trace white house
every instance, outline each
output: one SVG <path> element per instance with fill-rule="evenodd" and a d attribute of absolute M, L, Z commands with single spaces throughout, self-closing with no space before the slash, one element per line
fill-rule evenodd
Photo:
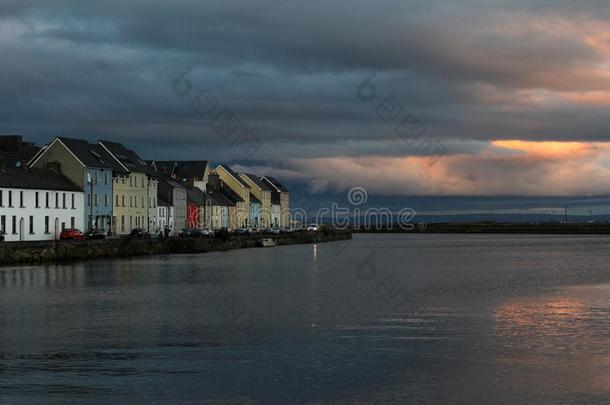
<path fill-rule="evenodd" d="M 155 233 L 165 233 L 165 229 L 167 228 L 168 234 L 172 234 L 174 231 L 174 217 L 175 215 L 174 210 L 174 206 L 161 199 L 159 199 L 157 207 L 158 207 L 158 226 L 154 230 Z"/>
<path fill-rule="evenodd" d="M 36 169 L 12 168 L 10 169 L 0 169 L 0 229 L 5 235 L 5 241 L 37 241 L 58 239 L 62 229 L 73 228 L 84 230 L 84 194 L 79 187 L 62 175 L 50 169 Z"/>

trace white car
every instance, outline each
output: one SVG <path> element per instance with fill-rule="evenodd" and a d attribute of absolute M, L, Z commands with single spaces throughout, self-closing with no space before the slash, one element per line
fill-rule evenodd
<path fill-rule="evenodd" d="M 315 223 L 312 223 L 307 226 L 307 231 L 319 231 L 320 227 L 319 224 Z"/>
<path fill-rule="evenodd" d="M 201 228 L 201 232 L 203 236 L 215 237 L 215 232 L 213 230 L 206 228 L 202 229 Z"/>

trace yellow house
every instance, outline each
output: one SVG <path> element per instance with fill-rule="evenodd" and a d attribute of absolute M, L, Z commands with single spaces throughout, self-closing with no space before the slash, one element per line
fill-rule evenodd
<path fill-rule="evenodd" d="M 129 234 L 133 229 L 140 228 L 150 232 L 151 223 L 158 222 L 150 218 L 152 212 L 157 212 L 149 206 L 156 203 L 157 189 L 157 183 L 149 166 L 132 151 L 117 143 L 106 141 L 99 141 L 100 145 L 118 161 L 127 173 L 116 175 L 113 180 L 113 232 L 117 234 Z"/>
<path fill-rule="evenodd" d="M 278 218 L 279 222 L 279 226 L 284 227 L 290 226 L 290 194 L 289 190 L 285 187 L 278 181 L 274 178 L 270 176 L 264 176 L 260 178 L 261 182 L 262 182 L 270 187 L 272 191 L 272 199 L 279 201 L 280 209 Z"/>
<path fill-rule="evenodd" d="M 249 186 L 252 193 L 261 203 L 261 208 L 259 213 L 257 213 L 260 220 L 260 227 L 272 227 L 271 214 L 271 187 L 257 176 L 249 173 L 239 173 L 240 179 L 244 181 Z"/>
<path fill-rule="evenodd" d="M 246 182 L 241 179 L 239 175 L 227 166 L 219 165 L 214 171 L 222 183 L 238 196 L 240 201 L 236 201 L 235 209 L 229 211 L 229 222 L 231 227 L 246 227 L 250 226 L 249 221 L 250 197 L 250 188 Z"/>

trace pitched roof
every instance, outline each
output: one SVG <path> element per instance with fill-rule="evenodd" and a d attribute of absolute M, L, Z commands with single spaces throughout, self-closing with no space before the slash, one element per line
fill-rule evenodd
<path fill-rule="evenodd" d="M 247 188 L 250 188 L 248 184 L 243 181 L 237 173 L 227 166 L 225 165 L 220 165 L 216 168 L 221 167 L 223 168 L 233 177 L 242 185 Z"/>
<path fill-rule="evenodd" d="M 85 140 L 62 137 L 56 137 L 81 163 L 87 167 L 103 168 L 113 170 L 119 172 L 125 172 L 124 168 L 120 166 L 112 156 L 103 148 L 97 144 L 92 144 Z"/>
<path fill-rule="evenodd" d="M 218 191 L 225 197 L 234 204 L 238 202 L 243 202 L 244 200 L 236 193 L 227 186 L 224 186 L 224 183 L 219 189 Z"/>
<path fill-rule="evenodd" d="M 208 166 L 208 160 L 203 160 L 199 161 L 155 161 L 155 164 L 160 171 L 160 167 L 168 167 L 170 174 L 179 179 L 185 179 L 192 178 L 203 179 L 206 170 Z"/>
<path fill-rule="evenodd" d="M 175 167 L 175 161 L 161 161 L 151 160 L 146 162 L 152 167 L 153 163 L 154 165 L 155 170 L 156 168 L 157 173 L 161 173 L 167 176 L 171 176 L 173 174 Z"/>
<path fill-rule="evenodd" d="M 275 188 L 281 192 L 289 192 L 289 190 L 284 187 L 281 183 L 274 178 L 270 176 L 262 176 L 260 179 L 265 181 Z"/>
<path fill-rule="evenodd" d="M 262 190 L 268 191 L 272 191 L 273 190 L 271 186 L 266 182 L 262 180 L 259 176 L 249 173 L 239 173 L 245 176 L 249 179 Z"/>
<path fill-rule="evenodd" d="M 206 192 L 206 200 L 209 204 L 213 205 L 222 206 L 235 206 L 235 202 L 225 196 L 222 192 L 212 190 Z"/>
<path fill-rule="evenodd" d="M 201 190 L 200 189 L 195 187 L 196 188 L 187 188 L 187 202 L 189 203 L 196 204 L 201 206 L 205 205 L 205 193 Z"/>
<path fill-rule="evenodd" d="M 34 150 L 26 151 L 4 152 L 0 152 L 0 160 L 2 160 L 4 166 L 8 168 L 24 167 L 38 152 L 38 150 Z"/>
<path fill-rule="evenodd" d="M 149 174 L 153 174 L 154 172 L 147 162 L 143 160 L 133 151 L 126 148 L 121 144 L 115 142 L 100 140 L 99 144 L 103 146 L 119 163 L 129 171 L 134 171 Z"/>
<path fill-rule="evenodd" d="M 81 189 L 64 176 L 50 169 L 26 168 L 10 168 L 8 169 L 0 170 L 0 187 L 23 189 L 57 190 L 66 191 L 81 191 Z"/>

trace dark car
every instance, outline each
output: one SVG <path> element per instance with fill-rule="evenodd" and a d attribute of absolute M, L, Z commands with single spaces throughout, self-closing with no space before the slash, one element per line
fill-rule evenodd
<path fill-rule="evenodd" d="M 179 237 L 183 238 L 190 237 L 200 237 L 204 236 L 202 231 L 199 229 L 195 228 L 191 228 L 189 229 L 185 228 L 179 233 Z"/>
<path fill-rule="evenodd" d="M 101 240 L 106 238 L 106 232 L 103 230 L 98 229 L 94 229 L 85 233 L 84 238 L 88 240 Z"/>
<path fill-rule="evenodd" d="M 131 231 L 130 236 L 133 238 L 141 239 L 148 238 L 149 236 L 147 232 L 144 229 L 140 228 L 136 228 Z"/>
<path fill-rule="evenodd" d="M 188 229 L 184 228 L 179 234 L 180 237 L 214 237 L 215 234 L 213 230 L 209 229 L 204 229 L 194 228 Z"/>
<path fill-rule="evenodd" d="M 84 238 L 83 233 L 78 229 L 65 229 L 61 231 L 60 235 L 60 239 L 63 240 L 83 240 Z"/>

